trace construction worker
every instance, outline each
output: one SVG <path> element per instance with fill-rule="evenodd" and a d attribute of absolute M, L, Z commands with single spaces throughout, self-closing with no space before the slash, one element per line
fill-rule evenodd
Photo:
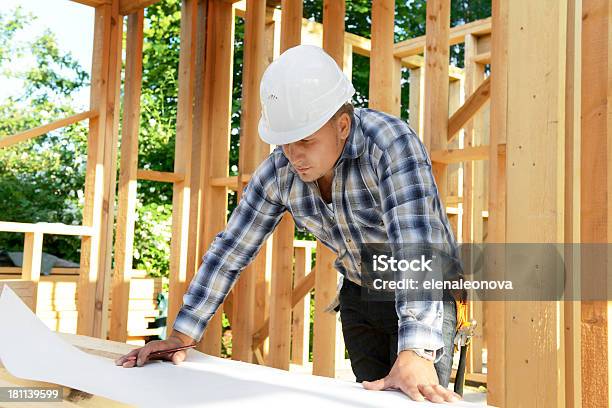
<path fill-rule="evenodd" d="M 375 302 L 360 296 L 361 274 L 360 244 L 365 242 L 416 243 L 441 243 L 451 252 L 456 251 L 457 244 L 440 200 L 431 170 L 431 162 L 423 145 L 413 130 L 401 119 L 375 110 L 354 108 L 349 102 L 355 91 L 351 83 L 332 58 L 318 46 L 300 45 L 287 50 L 265 70 L 260 87 L 262 113 L 258 130 L 263 141 L 277 146 L 254 172 L 224 230 L 216 236 L 183 298 L 184 303 L 174 323 L 172 334 L 165 340 L 151 342 L 115 361 L 125 367 L 143 366 L 150 353 L 199 342 L 208 323 L 245 267 L 253 260 L 286 211 L 290 212 L 298 227 L 308 231 L 338 255 L 334 267 L 342 274 L 335 302 L 327 309 L 331 312 L 339 311 L 345 343 L 356 379 L 368 390 L 400 389 L 412 399 L 436 402 L 457 401 L 459 395 L 447 389 L 450 378 L 456 325 L 456 310 L 454 300 L 410 301 L 398 296 L 396 302 Z M 166 359 L 178 364 L 187 356 L 183 350 L 167 355 Z"/>

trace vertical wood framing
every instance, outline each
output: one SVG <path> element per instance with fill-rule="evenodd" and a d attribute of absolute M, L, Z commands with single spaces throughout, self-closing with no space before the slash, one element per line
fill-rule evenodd
<path fill-rule="evenodd" d="M 259 269 L 256 279 L 255 302 L 256 313 L 254 321 L 254 328 L 262 327 L 265 321 L 269 321 L 272 265 L 273 243 L 273 235 L 271 235 L 262 251 L 265 250 L 265 264 L 263 269 Z M 280 53 L 280 23 L 275 22 L 273 18 L 274 11 L 268 7 L 266 18 L 266 31 L 265 35 L 266 51 L 265 66 L 269 65 Z M 267 361 L 269 352 L 269 337 L 267 337 L 260 346 L 258 351 L 261 356 L 261 361 Z"/>
<path fill-rule="evenodd" d="M 272 277 L 270 306 L 269 351 L 267 365 L 277 368 L 287 370 L 289 369 L 290 354 L 291 332 L 292 288 L 293 266 L 293 250 L 294 222 L 289 213 L 285 213 L 276 230 L 273 242 Z"/>
<path fill-rule="evenodd" d="M 337 62 L 338 66 L 342 68 L 344 64 L 345 49 L 344 42 L 344 38 L 345 32 L 344 28 L 345 4 L 345 0 L 323 0 L 323 37 L 322 41 L 324 50 Z"/>
<path fill-rule="evenodd" d="M 280 51 L 281 53 L 290 48 L 299 45 L 301 42 L 301 36 L 303 12 L 303 0 L 282 0 L 281 3 L 282 15 L 280 31 L 281 31 L 280 38 Z"/>
<path fill-rule="evenodd" d="M 189 220 L 187 250 L 186 284 L 191 282 L 199 268 L 204 250 L 202 246 L 203 237 L 201 227 L 204 217 L 202 210 L 203 192 L 202 187 L 206 164 L 206 153 L 203 128 L 207 125 L 204 122 L 203 106 L 206 102 L 205 97 L 205 90 L 207 86 L 205 79 L 206 49 L 208 0 L 197 0 L 195 24 L 195 39 L 194 86 L 193 97 L 194 101 L 191 146 L 189 210 Z"/>
<path fill-rule="evenodd" d="M 582 5 L 582 42 L 581 135 L 581 183 L 580 206 L 582 214 L 580 235 L 582 244 L 612 243 L 611 185 L 612 135 L 612 81 L 612 24 L 612 3 L 602 0 L 583 0 Z M 598 287 L 608 287 L 607 298 L 599 300 L 584 300 L 581 306 L 582 334 L 582 404 L 586 407 L 610 406 L 610 360 L 611 356 L 609 327 L 610 317 L 610 286 L 612 258 L 610 254 L 601 253 L 596 256 L 581 256 L 582 277 L 580 286 L 583 293 L 594 293 Z"/>
<path fill-rule="evenodd" d="M 99 114 L 90 120 L 89 126 L 87 168 L 85 178 L 85 201 L 83 211 L 83 225 L 93 228 L 93 236 L 83 237 L 81 247 L 78 308 L 77 333 L 95 337 L 106 338 L 108 303 L 107 295 L 110 284 L 110 244 L 112 237 L 114 190 L 115 181 L 113 160 L 116 156 L 117 124 L 118 117 L 119 75 L 121 56 L 122 21 L 118 14 L 118 1 L 114 0 L 112 4 L 103 5 L 96 8 L 94 20 L 94 38 L 91 80 L 90 109 Z"/>
<path fill-rule="evenodd" d="M 506 243 L 560 243 L 564 237 L 563 211 L 564 189 L 565 87 L 566 40 L 566 1 L 546 0 L 538 1 L 520 0 L 508 3 L 508 33 L 513 33 L 506 38 L 508 55 L 507 68 L 508 89 L 507 132 L 507 172 Z M 518 406 L 528 404 L 539 406 L 565 406 L 563 331 L 563 314 L 559 301 L 541 301 L 532 302 L 507 301 L 505 305 L 505 327 L 512 327 L 505 334 L 505 388 L 507 392 L 502 406 Z M 506 264 L 506 277 L 512 279 L 512 264 Z M 530 268 L 537 268 L 536 259 Z"/>
<path fill-rule="evenodd" d="M 96 307 L 101 304 L 101 310 L 94 315 L 94 332 L 101 333 L 99 337 L 107 339 L 109 330 L 109 298 L 111 287 L 111 274 L 112 266 L 115 195 L 117 180 L 117 162 L 120 107 L 123 34 L 123 17 L 117 11 L 116 1 L 113 5 L 113 34 L 111 38 L 110 59 L 108 86 L 108 95 L 106 108 L 108 113 L 106 122 L 104 158 L 105 164 L 105 187 L 103 199 L 103 210 L 102 219 L 106 221 L 102 226 L 100 238 L 100 266 L 99 281 L 96 287 Z"/>
<path fill-rule="evenodd" d="M 185 175 L 183 179 L 174 183 L 173 188 L 172 219 L 172 229 L 170 251 L 169 295 L 167 327 L 171 327 L 181 306 L 187 283 L 187 250 L 189 226 L 189 215 L 191 172 L 191 145 L 192 137 L 195 71 L 195 29 L 197 14 L 197 0 L 182 0 L 181 7 L 181 22 L 179 64 L 178 73 L 178 92 L 174 172 Z"/>
<path fill-rule="evenodd" d="M 484 208 L 484 163 L 480 161 L 467 161 L 463 165 L 462 224 L 462 242 L 468 244 L 472 243 L 478 244 L 483 242 L 483 225 L 482 212 Z M 482 325 L 482 301 L 474 300 L 469 303 L 470 319 L 476 320 L 477 324 L 475 334 L 468 349 L 466 370 L 471 373 L 482 373 L 482 363 L 483 334 Z M 465 38 L 465 92 L 466 100 L 478 88 L 484 79 L 484 66 L 473 61 L 474 57 L 478 51 L 479 38 L 469 33 Z M 464 127 L 465 135 L 464 146 L 468 147 L 479 146 L 483 144 L 483 126 L 482 113 L 480 113 Z M 468 271 L 473 267 L 468 265 Z"/>
<path fill-rule="evenodd" d="M 336 335 L 336 314 L 325 312 L 325 308 L 329 305 L 335 296 L 337 284 L 337 274 L 333 266 L 336 256 L 332 251 L 320 242 L 317 242 L 316 258 L 315 291 L 315 303 L 313 335 L 313 374 L 322 376 L 335 377 Z"/>
<path fill-rule="evenodd" d="M 582 0 L 568 0 L 567 35 L 566 97 L 565 148 L 565 217 L 564 221 L 565 231 L 564 243 L 569 244 L 577 244 L 581 242 L 580 231 L 580 197 L 581 175 L 580 171 L 581 137 L 581 73 Z M 566 291 L 570 300 L 564 301 L 565 326 L 565 383 L 565 400 L 567 408 L 578 408 L 582 406 L 581 351 L 581 306 L 580 301 L 571 299 L 579 299 L 580 287 L 580 258 L 578 248 L 574 245 L 566 245 L 565 261 L 567 282 Z"/>
<path fill-rule="evenodd" d="M 424 132 L 423 128 L 424 100 L 424 88 L 425 90 L 424 81 L 425 77 L 424 72 L 424 68 L 416 68 L 410 69 L 410 87 L 409 91 L 410 95 L 409 110 L 410 108 L 409 121 L 410 125 L 415 131 L 421 140 L 423 142 Z"/>
<path fill-rule="evenodd" d="M 129 296 L 129 278 L 132 267 L 134 232 L 136 218 L 138 154 L 138 140 L 140 116 L 140 102 L 142 79 L 142 61 L 143 39 L 144 11 L 140 10 L 128 16 L 124 102 L 124 114 L 122 132 L 120 174 L 119 178 L 115 262 L 112 284 L 112 306 L 109 338 L 114 341 L 125 342 L 127 338 L 128 308 Z"/>
<path fill-rule="evenodd" d="M 212 186 L 211 178 L 228 177 L 231 117 L 233 68 L 234 12 L 231 4 L 220 0 L 211 0 L 209 4 L 206 45 L 206 82 L 204 112 L 205 133 L 203 145 L 206 150 L 206 170 L 202 178 L 204 200 L 202 201 L 204 218 L 202 235 L 203 253 L 210 246 L 216 235 L 226 227 L 227 195 L 227 187 Z M 221 318 L 224 307 L 220 307 L 209 323 L 199 349 L 205 353 L 218 356 L 220 352 L 221 338 Z"/>
<path fill-rule="evenodd" d="M 505 143 L 508 130 L 508 71 L 507 67 L 508 61 L 508 2 L 501 0 L 492 0 L 491 90 L 489 177 L 489 197 L 487 229 L 487 244 L 504 243 L 506 232 L 506 160 L 505 149 L 503 154 L 499 154 L 498 145 Z M 488 403 L 498 406 L 505 406 L 506 388 L 505 352 L 506 340 L 505 303 L 501 301 L 490 301 L 484 303 L 484 334 L 487 341 L 487 375 Z M 505 279 L 504 260 L 491 257 L 486 257 L 487 270 L 493 271 L 491 279 Z"/>
<path fill-rule="evenodd" d="M 395 0 L 380 0 L 372 3 L 372 11 L 370 69 L 369 92 L 369 107 L 378 110 L 393 114 L 397 111 L 397 104 L 395 100 L 394 85 L 397 75 L 396 76 L 397 67 L 393 53 L 394 41 L 394 26 Z"/>
<path fill-rule="evenodd" d="M 188 249 L 188 258 L 187 281 L 191 283 L 201 264 L 203 254 L 206 252 L 204 230 L 206 209 L 204 204 L 206 196 L 207 179 L 209 174 L 208 160 L 209 146 L 206 139 L 209 96 L 207 92 L 211 85 L 207 83 L 207 46 L 209 25 L 212 25 L 212 18 L 209 14 L 209 6 L 210 0 L 198 0 L 196 26 L 195 86 L 194 93 L 194 110 L 192 144 L 192 165 L 190 203 L 190 242 Z M 208 325 L 199 349 L 206 348 L 207 340 L 214 339 L 211 354 L 216 355 L 220 352 L 221 327 L 219 322 L 213 319 Z"/>
<path fill-rule="evenodd" d="M 26 232 L 24 240 L 23 262 L 21 278 L 23 280 L 35 282 L 32 297 L 33 312 L 36 312 L 37 300 L 38 284 L 40 280 L 41 265 L 42 261 L 43 239 L 43 232 Z"/>
<path fill-rule="evenodd" d="M 448 128 L 449 108 L 448 104 L 449 92 L 449 80 L 448 76 L 449 54 L 450 8 L 450 0 L 431 0 L 427 2 L 426 11 L 425 84 L 425 101 L 423 123 L 424 129 L 424 144 L 429 151 L 441 149 L 446 149 Z M 447 164 L 433 162 L 433 172 L 438 188 L 440 198 L 444 209 L 446 205 L 447 187 Z"/>
<path fill-rule="evenodd" d="M 241 199 L 243 189 L 247 181 L 243 174 L 252 174 L 269 153 L 269 146 L 259 138 L 257 127 L 260 115 L 259 86 L 260 80 L 263 73 L 266 53 L 266 0 L 248 0 L 246 8 L 244 50 L 241 126 L 239 160 L 238 189 L 238 199 Z M 251 264 L 244 269 L 233 290 L 233 309 L 240 312 L 233 314 L 232 329 L 232 359 L 249 362 L 253 360 L 252 340 L 255 327 L 255 315 L 264 311 L 255 307 L 255 296 L 257 277 L 261 275 L 261 270 L 265 271 L 266 261 L 266 249 L 265 244 Z"/>
<path fill-rule="evenodd" d="M 295 225 L 290 215 L 286 213 L 273 234 L 272 282 L 271 287 L 269 353 L 267 365 L 278 368 L 288 370 L 290 357 L 291 315 L 291 305 L 293 253 L 293 242 Z M 303 7 L 302 0 L 283 0 L 281 4 L 282 10 L 280 48 L 281 53 L 288 49 L 301 43 L 301 35 Z"/>
<path fill-rule="evenodd" d="M 291 363 L 302 365 L 309 361 L 309 345 L 310 323 L 310 293 L 309 293 L 293 307 L 292 314 L 292 326 Z M 295 291 L 295 284 L 311 272 L 312 251 L 310 246 L 295 247 L 295 269 L 293 286 Z"/>

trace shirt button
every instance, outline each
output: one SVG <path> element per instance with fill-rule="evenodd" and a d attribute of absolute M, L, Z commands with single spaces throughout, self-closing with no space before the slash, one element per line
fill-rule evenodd
<path fill-rule="evenodd" d="M 351 243 L 351 239 L 350 238 L 346 238 L 346 242 L 349 243 Z"/>

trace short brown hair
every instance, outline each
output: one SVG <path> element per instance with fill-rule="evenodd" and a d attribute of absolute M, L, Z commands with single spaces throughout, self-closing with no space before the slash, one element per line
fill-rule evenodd
<path fill-rule="evenodd" d="M 347 113 L 351 119 L 352 119 L 354 111 L 354 107 L 351 102 L 345 102 L 336 112 L 332 117 L 334 121 L 338 119 L 343 113 Z"/>

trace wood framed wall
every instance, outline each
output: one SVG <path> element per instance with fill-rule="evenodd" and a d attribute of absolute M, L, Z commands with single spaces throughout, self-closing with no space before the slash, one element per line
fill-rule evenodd
<path fill-rule="evenodd" d="M 393 44 L 395 0 L 382 0 L 372 3 L 372 41 L 343 32 L 344 2 L 324 0 L 323 25 L 302 20 L 302 0 L 282 0 L 281 11 L 267 8 L 266 1 L 182 0 L 176 157 L 174 172 L 152 172 L 137 168 L 139 102 L 141 78 L 143 9 L 155 0 L 75 0 L 95 8 L 94 45 L 90 110 L 64 120 L 2 139 L 1 148 L 79 120 L 90 119 L 83 225 L 54 227 L 2 222 L 0 230 L 25 233 L 23 279 L 38 281 L 43 234 L 62 233 L 82 236 L 78 315 L 78 334 L 113 338 L 125 341 L 127 316 L 126 290 L 132 255 L 136 183 L 139 178 L 174 183 L 169 328 L 182 302 L 182 294 L 199 267 L 200 257 L 226 223 L 227 195 L 230 188 L 240 193 L 257 165 L 270 151 L 255 134 L 259 111 L 257 85 L 265 66 L 281 51 L 302 42 L 318 42 L 350 73 L 352 52 L 371 57 L 370 107 L 399 114 L 401 67 L 409 68 L 411 124 L 429 149 L 441 198 L 450 214 L 457 214 L 455 231 L 462 242 L 564 242 L 607 243 L 612 233 L 609 201 L 612 193 L 610 123 L 610 3 L 603 0 L 492 1 L 492 18 L 450 28 L 450 0 L 428 0 L 426 36 Z M 488 348 L 487 381 L 490 403 L 501 406 L 529 405 L 604 406 L 610 405 L 610 302 L 491 302 L 471 305 L 473 316 L 484 318 L 481 337 L 475 340 L 468 370 L 481 374 L 480 349 Z M 199 349 L 214 356 L 220 353 L 221 312 L 231 317 L 236 341 L 234 358 L 287 369 L 290 361 L 305 362 L 306 294 L 316 288 L 313 373 L 333 377 L 340 351 L 337 318 L 322 311 L 334 294 L 337 277 L 332 268 L 333 255 L 318 243 L 316 268 L 308 274 L 310 248 L 293 243 L 294 224 L 288 215 L 211 321 Z M 234 25 L 237 13 L 246 17 L 246 31 L 239 176 L 228 176 Z M 117 267 L 112 277 L 113 319 L 107 329 L 108 294 L 111 290 L 111 267 L 115 180 L 117 158 L 123 19 L 128 14 L 124 111 L 115 252 Z M 593 281 L 608 283 L 609 259 L 595 272 L 586 261 L 569 257 L 573 262 L 569 275 L 575 291 Z M 449 68 L 449 45 L 465 42 L 465 70 Z M 500 278 L 512 276 L 511 268 L 499 259 L 487 259 Z M 491 77 L 484 78 L 484 65 L 491 63 Z"/>

